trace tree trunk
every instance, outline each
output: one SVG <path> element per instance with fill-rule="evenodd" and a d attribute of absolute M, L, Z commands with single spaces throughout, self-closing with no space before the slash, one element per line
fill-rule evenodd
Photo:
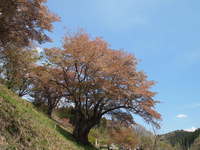
<path fill-rule="evenodd" d="M 18 95 L 19 97 L 23 97 L 24 95 L 24 94 L 19 92 Z"/>
<path fill-rule="evenodd" d="M 49 94 L 48 99 L 48 109 L 47 113 L 50 119 L 51 117 L 52 119 L 52 113 L 55 107 L 54 108 L 53 100 L 50 96 Z"/>
<path fill-rule="evenodd" d="M 75 127 L 73 131 L 73 135 L 77 141 L 85 145 L 90 145 L 90 142 L 88 140 L 88 136 L 90 131 L 93 127 L 99 123 L 99 119 L 96 118 L 96 121 L 95 119 L 93 120 L 87 120 L 82 118 L 78 118 L 81 120 L 77 121 L 76 122 Z"/>
<path fill-rule="evenodd" d="M 79 124 L 77 124 L 74 129 L 73 131 L 73 135 L 77 141 L 83 144 L 88 145 L 90 144 L 88 140 L 88 135 L 90 131 L 90 130 L 92 127 L 87 124 L 81 123 Z"/>
<path fill-rule="evenodd" d="M 50 119 L 52 116 L 53 108 L 49 107 L 48 106 L 47 116 L 48 115 Z"/>
<path fill-rule="evenodd" d="M 88 117 L 86 118 L 78 108 L 76 111 L 75 109 L 75 116 L 73 122 L 74 127 L 73 134 L 74 138 L 79 142 L 85 145 L 90 145 L 90 142 L 88 140 L 88 136 L 90 131 L 95 125 L 99 124 L 101 118 L 99 117 L 94 116 L 92 117 Z"/>

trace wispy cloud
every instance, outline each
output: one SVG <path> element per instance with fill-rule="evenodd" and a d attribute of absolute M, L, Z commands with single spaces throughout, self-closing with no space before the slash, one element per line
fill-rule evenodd
<path fill-rule="evenodd" d="M 192 127 L 188 129 L 184 129 L 184 131 L 193 132 L 197 129 L 196 127 Z"/>
<path fill-rule="evenodd" d="M 196 49 L 194 50 L 189 50 L 184 52 L 183 51 L 181 55 L 179 54 L 176 58 L 177 64 L 182 67 L 184 68 L 189 67 L 192 65 L 199 64 L 200 62 L 200 49 Z"/>
<path fill-rule="evenodd" d="M 193 108 L 199 108 L 200 107 L 200 103 L 195 103 L 197 104 L 194 104 L 190 107 Z"/>
<path fill-rule="evenodd" d="M 197 50 L 189 51 L 186 55 L 185 53 L 184 59 L 185 61 L 192 65 L 198 63 L 199 63 L 200 57 L 200 50 L 199 49 L 195 49 Z"/>
<path fill-rule="evenodd" d="M 189 104 L 185 104 L 182 108 L 185 110 L 186 109 L 199 109 L 200 107 L 200 103 L 193 103 Z"/>
<path fill-rule="evenodd" d="M 179 114 L 175 117 L 180 119 L 184 118 L 186 118 L 189 117 L 185 114 Z"/>
<path fill-rule="evenodd" d="M 95 20 L 101 24 L 101 25 L 110 30 L 122 30 L 124 33 L 124 30 L 129 30 L 133 28 L 133 27 L 144 26 L 142 25 L 147 26 L 151 21 L 151 16 L 153 12 L 157 8 L 159 4 L 161 5 L 160 1 L 156 0 L 139 0 L 141 1 L 135 0 L 101 0 L 96 2 L 94 6 L 95 10 L 95 16 L 96 14 Z M 153 10 L 151 9 L 154 8 Z"/>

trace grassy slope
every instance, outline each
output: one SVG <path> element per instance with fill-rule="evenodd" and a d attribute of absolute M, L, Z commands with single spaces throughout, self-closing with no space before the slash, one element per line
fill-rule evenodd
<path fill-rule="evenodd" d="M 6 88 L 0 84 L 0 150 L 91 150 L 95 148 L 85 147 L 76 143 L 70 133 L 61 127 L 54 121 L 50 119 L 42 113 L 37 111 L 32 104 L 22 99 L 21 99 L 11 92 Z"/>
<path fill-rule="evenodd" d="M 199 137 L 196 139 L 195 140 L 191 147 L 191 150 L 200 150 L 200 137 Z"/>

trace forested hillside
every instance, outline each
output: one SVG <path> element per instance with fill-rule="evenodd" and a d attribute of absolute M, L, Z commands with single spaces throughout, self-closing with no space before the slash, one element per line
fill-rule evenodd
<path fill-rule="evenodd" d="M 187 149 L 194 150 L 198 150 L 200 149 L 199 145 L 200 129 L 198 129 L 193 132 L 183 131 L 185 130 L 179 130 L 175 131 L 162 135 L 159 137 L 161 141 L 165 141 L 165 142 L 169 143 L 178 150 L 189 150 Z"/>

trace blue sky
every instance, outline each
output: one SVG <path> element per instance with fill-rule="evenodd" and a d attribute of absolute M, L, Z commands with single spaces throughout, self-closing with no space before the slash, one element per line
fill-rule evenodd
<path fill-rule="evenodd" d="M 93 37 L 99 36 L 109 42 L 112 48 L 123 49 L 135 55 L 140 61 L 138 68 L 140 70 L 144 70 L 149 77 L 149 79 L 157 82 L 156 86 L 154 86 L 152 90 L 158 92 L 156 99 L 162 101 L 157 107 L 158 111 L 163 115 L 162 127 L 159 132 L 163 133 L 178 129 L 187 129 L 200 127 L 200 69 L 199 70 L 200 62 L 200 1 L 198 0 L 70 0 L 49 0 L 47 4 L 52 11 L 61 17 L 61 22 L 55 23 L 55 29 L 50 35 L 54 41 L 54 43 L 49 43 L 42 46 L 47 47 L 60 46 L 63 37 L 67 30 L 76 31 L 80 28 L 84 29 Z M 149 127 L 142 121 L 136 116 L 136 120 L 143 125 Z"/>

